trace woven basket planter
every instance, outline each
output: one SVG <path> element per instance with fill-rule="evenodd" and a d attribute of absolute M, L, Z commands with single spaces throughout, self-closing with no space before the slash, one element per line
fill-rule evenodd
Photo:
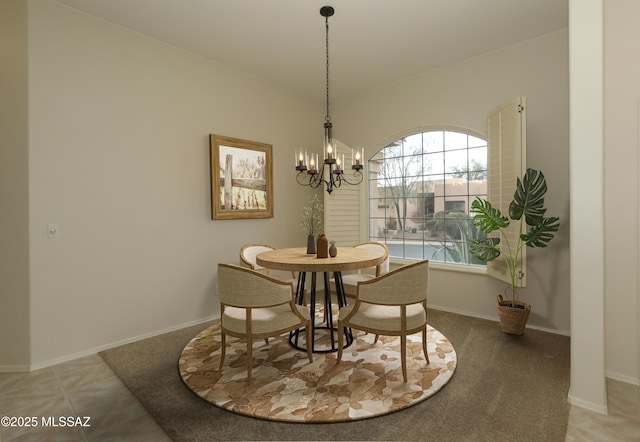
<path fill-rule="evenodd" d="M 499 317 L 502 330 L 505 333 L 517 335 L 523 335 L 532 305 L 518 301 L 515 302 L 515 307 L 513 306 L 513 302 L 509 300 L 504 300 L 501 294 L 497 295 Z"/>

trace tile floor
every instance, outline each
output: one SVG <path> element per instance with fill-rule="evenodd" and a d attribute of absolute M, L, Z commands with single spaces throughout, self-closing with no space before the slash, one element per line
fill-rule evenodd
<path fill-rule="evenodd" d="M 608 404 L 609 415 L 602 415 L 577 407 L 571 407 L 566 438 L 566 442 L 625 442 L 640 441 L 640 387 L 625 383 L 608 379 L 607 382 Z"/>
<path fill-rule="evenodd" d="M 125 441 L 129 440 L 142 441 L 170 441 L 166 435 L 98 354 L 28 373 L 0 373 L 0 416 L 27 417 L 31 416 L 35 418 L 26 422 L 30 427 L 6 427 L 0 424 L 0 441 Z M 71 424 L 85 424 L 85 417 L 89 417 L 88 426 L 52 426 L 59 423 L 60 418 L 72 417 Z M 74 417 L 80 417 L 79 423 Z"/>
<path fill-rule="evenodd" d="M 29 373 L 0 373 L 0 416 L 33 417 L 28 423 L 38 425 L 29 427 L 0 426 L 0 442 L 19 441 L 168 441 L 170 440 L 98 354 Z M 566 442 L 605 442 L 640 441 L 640 387 L 610 380 L 607 383 L 609 398 L 609 415 L 605 416 L 575 407 L 571 407 L 566 438 Z M 73 424 L 88 422 L 88 426 L 60 426 L 59 417 L 70 417 Z"/>

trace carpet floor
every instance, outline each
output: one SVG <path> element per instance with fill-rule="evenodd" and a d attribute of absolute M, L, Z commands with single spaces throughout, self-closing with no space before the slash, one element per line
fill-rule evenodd
<path fill-rule="evenodd" d="M 178 361 L 184 348 L 193 337 L 213 323 L 190 327 L 99 353 L 173 441 L 242 440 L 438 441 L 564 441 L 569 411 L 568 403 L 570 342 L 568 337 L 529 329 L 521 337 L 501 333 L 499 325 L 495 322 L 429 309 L 428 322 L 448 338 L 456 350 L 457 364 L 454 380 L 432 397 L 411 407 L 379 417 L 348 422 L 308 424 L 270 421 L 239 415 L 214 406 L 193 394 L 182 381 L 178 369 Z"/>

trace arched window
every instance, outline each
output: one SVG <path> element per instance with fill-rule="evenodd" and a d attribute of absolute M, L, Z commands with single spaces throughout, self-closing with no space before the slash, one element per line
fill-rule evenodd
<path fill-rule="evenodd" d="M 467 242 L 482 234 L 473 224 L 469 211 L 472 201 L 478 196 L 487 197 L 487 141 L 477 135 L 458 130 L 430 130 L 409 135 L 391 142 L 370 158 L 368 170 L 369 188 L 369 240 L 386 243 L 391 257 L 409 259 L 428 259 L 433 261 L 466 265 L 483 265 L 487 264 L 470 255 Z"/>

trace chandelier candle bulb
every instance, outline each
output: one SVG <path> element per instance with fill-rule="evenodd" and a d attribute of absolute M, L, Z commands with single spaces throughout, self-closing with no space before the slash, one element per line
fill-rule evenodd
<path fill-rule="evenodd" d="M 336 155 L 334 155 L 334 149 L 330 141 L 326 143 L 326 148 L 324 152 L 324 163 L 327 164 L 332 165 L 330 164 L 335 164 L 336 160 Z"/>
<path fill-rule="evenodd" d="M 302 150 L 298 150 L 300 151 L 294 153 L 295 158 L 296 170 L 300 171 L 304 171 L 307 170 L 307 165 L 308 161 L 306 152 Z"/>
<path fill-rule="evenodd" d="M 358 171 L 363 168 L 362 160 L 364 156 L 364 150 L 365 149 L 361 148 L 359 149 L 355 149 L 357 150 L 352 149 L 352 169 L 358 170 Z"/>
<path fill-rule="evenodd" d="M 311 154 L 310 158 L 309 167 L 309 172 L 312 173 L 316 173 L 317 171 L 316 166 L 318 162 L 318 154 Z"/>
<path fill-rule="evenodd" d="M 338 173 L 342 173 L 344 161 L 344 154 L 342 154 L 342 159 L 339 154 L 336 157 L 336 161 L 335 172 Z"/>

